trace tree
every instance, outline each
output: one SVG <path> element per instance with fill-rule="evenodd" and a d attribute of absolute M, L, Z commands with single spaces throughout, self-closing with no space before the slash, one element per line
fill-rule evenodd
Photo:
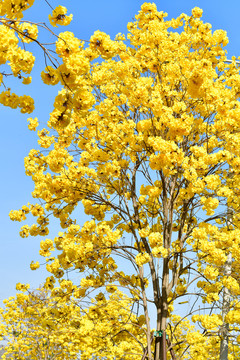
<path fill-rule="evenodd" d="M 165 21 L 166 14 L 158 11 L 155 4 L 144 3 L 134 22 L 128 24 L 128 37 L 118 33 L 114 41 L 102 31 L 96 31 L 87 44 L 67 31 L 59 34 L 55 45 L 59 63 L 53 60 L 47 48 L 42 48 L 51 62 L 42 73 L 42 80 L 48 85 L 62 84 L 62 89 L 56 97 L 47 127 L 38 132 L 40 149 L 31 151 L 25 161 L 26 174 L 32 177 L 35 187 L 32 197 L 39 200 L 9 213 L 12 220 L 23 221 L 28 213 L 37 218 L 36 222 L 21 228 L 21 236 L 48 236 L 50 217 L 58 218 L 62 230 L 54 240 L 46 239 L 40 242 L 40 255 L 46 258 L 46 268 L 52 275 L 45 281 L 45 287 L 54 293 L 56 285 L 62 289 L 68 288 L 72 300 L 105 290 L 107 301 L 112 299 L 106 295 L 122 289 L 132 305 L 130 312 L 144 315 L 146 337 L 141 343 L 144 357 L 150 360 L 166 359 L 165 335 L 169 337 L 169 344 L 178 359 L 216 359 L 219 355 L 222 324 L 229 324 L 230 343 L 228 359 L 236 353 L 240 339 L 237 333 L 240 324 L 239 299 L 239 219 L 239 111 L 239 65 L 234 56 L 229 63 L 225 48 L 228 42 L 226 34 L 223 30 L 211 31 L 211 26 L 201 21 L 202 10 L 194 8 L 190 17 L 184 14 L 175 19 Z M 24 62 L 16 49 L 13 57 L 11 49 L 17 44 L 13 39 L 4 55 L 7 60 L 9 50 L 10 65 L 15 76 L 27 71 L 31 56 Z M 29 98 L 16 101 L 15 96 L 5 91 L 0 95 L 0 103 L 14 107 L 18 103 L 24 113 L 33 109 Z M 49 18 L 53 25 L 71 22 L 64 7 L 57 7 Z M 221 317 L 222 288 L 229 290 L 232 298 L 228 313 Z M 4 30 L 15 39 L 19 25 L 11 20 L 2 20 Z M 227 276 L 224 270 L 229 252 L 232 256 L 231 273 Z M 108 334 L 114 352 L 113 327 L 110 320 Z M 179 302 L 183 304 L 180 317 L 174 314 L 174 306 Z M 82 225 L 80 213 L 82 209 L 91 218 Z M 37 118 L 30 120 L 29 128 L 34 131 L 38 125 Z M 69 280 L 70 274 L 81 272 L 81 280 Z M 21 30 L 27 39 L 38 41 L 29 31 Z M 233 210 L 231 225 L 227 219 L 227 206 Z M 12 15 L 13 7 L 10 14 L 2 10 L 1 14 L 15 19 L 19 13 Z M 139 342 L 133 331 L 128 330 L 129 339 Z M 118 357 L 134 358 L 123 352 Z M 102 356 L 92 347 L 92 355 Z M 32 263 L 32 269 L 39 268 L 39 263 Z M 152 326 L 156 329 L 154 342 Z M 56 256 L 52 256 L 52 250 L 57 250 Z M 228 177 L 229 166 L 233 175 Z"/>
<path fill-rule="evenodd" d="M 132 349 L 141 354 L 142 350 L 140 345 L 145 335 L 144 331 L 139 327 L 144 323 L 142 319 L 130 314 L 129 303 L 128 299 L 118 291 L 112 293 L 107 301 L 103 293 L 99 293 L 95 296 L 87 309 L 83 309 L 80 302 L 70 301 L 68 293 L 55 288 L 54 294 L 43 288 L 32 291 L 28 290 L 29 286 L 19 283 L 16 288 L 19 292 L 16 296 L 5 300 L 5 309 L 1 309 L 1 337 L 8 343 L 4 348 L 3 359 L 8 358 L 20 360 L 30 359 L 39 360 L 69 360 L 77 359 L 86 360 L 92 357 L 93 351 L 104 358 L 120 358 L 122 353 L 129 354 L 130 360 Z M 132 338 L 128 339 L 127 329 L 133 330 Z M 108 335 L 110 320 L 112 325 L 111 339 Z M 114 340 L 115 348 L 111 345 Z"/>

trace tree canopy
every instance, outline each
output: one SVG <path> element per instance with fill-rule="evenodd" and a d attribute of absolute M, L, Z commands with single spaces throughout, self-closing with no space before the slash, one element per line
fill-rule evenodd
<path fill-rule="evenodd" d="M 27 85 L 34 62 L 34 55 L 26 49 L 29 42 L 38 42 L 48 62 L 40 77 L 46 85 L 61 85 L 45 128 L 38 130 L 38 144 L 25 159 L 26 175 L 31 177 L 34 184 L 33 201 L 10 213 L 10 219 L 17 221 L 30 220 L 20 228 L 21 237 L 42 236 L 40 251 L 50 275 L 37 295 L 31 292 L 7 301 L 3 316 L 9 330 L 15 325 L 22 335 L 9 338 L 9 352 L 22 351 L 17 359 L 22 359 L 29 350 L 33 359 L 40 359 L 30 339 L 50 339 L 51 352 L 58 351 L 58 340 L 63 350 L 53 359 L 89 359 L 93 357 L 108 359 L 164 359 L 167 343 L 169 359 L 218 359 L 220 350 L 220 343 L 225 335 L 228 340 L 228 359 L 235 359 L 239 354 L 239 341 L 240 309 L 239 304 L 240 216 L 239 210 L 240 154 L 239 146 L 240 90 L 239 61 L 234 57 L 229 60 L 225 48 L 229 41 L 224 30 L 211 31 L 211 25 L 201 20 L 202 10 L 195 7 L 190 16 L 183 14 L 169 21 L 166 13 L 159 11 L 154 3 L 144 3 L 134 21 L 129 23 L 127 36 L 118 33 L 114 39 L 99 30 L 92 35 L 89 41 L 83 41 L 67 30 L 56 37 L 54 52 L 37 37 L 39 25 L 22 19 L 22 12 L 34 3 L 29 1 L 5 0 L 0 6 L 1 19 L 0 62 L 9 66 L 13 76 L 22 78 Z M 34 101 L 29 95 L 19 96 L 7 89 L 0 94 L 0 103 L 30 114 L 34 109 Z M 64 7 L 58 5 L 48 18 L 52 26 L 68 25 L 72 18 Z M 54 218 L 58 220 L 62 231 L 52 239 L 48 238 L 49 228 Z M 29 118 L 29 129 L 35 131 L 38 127 L 38 118 Z M 222 297 L 226 288 L 231 299 L 225 304 Z M 45 345 L 38 340 L 39 352 L 43 356 Z M 30 267 L 35 271 L 41 264 L 33 261 Z M 82 222 L 82 211 L 89 216 L 89 221 Z M 37 324 L 37 336 L 29 330 Z M 45 293 L 45 300 L 35 301 Z M 45 31 L 54 32 L 45 25 Z M 5 80 L 3 72 L 1 76 L 4 85 Z"/>

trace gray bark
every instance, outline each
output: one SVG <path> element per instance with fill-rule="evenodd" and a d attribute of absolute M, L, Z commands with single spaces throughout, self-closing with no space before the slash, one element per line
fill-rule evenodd
<path fill-rule="evenodd" d="M 220 356 L 219 360 L 228 360 L 228 351 L 229 331 L 229 325 L 225 320 L 225 318 L 229 311 L 230 307 L 231 296 L 230 291 L 227 287 L 224 287 L 223 291 L 223 295 L 222 312 L 223 323 L 221 331 Z M 227 260 L 224 266 L 224 272 L 225 276 L 230 276 L 231 274 L 232 260 L 232 254 L 230 253 L 229 252 Z"/>

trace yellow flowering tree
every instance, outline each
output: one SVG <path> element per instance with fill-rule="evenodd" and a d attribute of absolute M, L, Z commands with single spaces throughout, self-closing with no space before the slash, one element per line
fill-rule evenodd
<path fill-rule="evenodd" d="M 164 359 L 167 343 L 169 348 L 168 357 L 176 356 L 180 359 L 215 359 L 219 351 L 223 324 L 229 324 L 229 359 L 235 356 L 240 339 L 237 333 L 239 326 L 239 261 L 240 257 L 239 170 L 240 159 L 239 146 L 240 87 L 239 62 L 233 57 L 229 62 L 225 48 L 229 40 L 223 30 L 211 31 L 211 25 L 201 21 L 202 10 L 194 8 L 191 15 L 181 14 L 177 19 L 165 20 L 167 14 L 159 11 L 154 3 L 144 3 L 134 21 L 128 24 L 127 41 L 124 35 L 118 34 L 115 39 L 97 30 L 86 44 L 68 31 L 60 33 L 55 44 L 58 63 L 49 56 L 49 63 L 40 76 L 46 85 L 63 85 L 55 99 L 46 128 L 39 130 L 39 149 L 31 150 L 25 161 L 26 174 L 32 177 L 35 187 L 32 195 L 35 200 L 10 213 L 11 220 L 24 221 L 28 213 L 37 219 L 33 223 L 22 225 L 20 236 L 48 236 L 51 217 L 58 220 L 62 230 L 54 239 L 44 238 L 40 244 L 40 255 L 46 259 L 46 267 L 52 276 L 47 278 L 44 286 L 53 292 L 57 289 L 66 290 L 71 299 L 88 297 L 95 292 L 105 294 L 108 303 L 120 287 L 133 305 L 128 315 L 139 309 L 144 318 L 144 341 L 138 339 L 134 332 L 129 330 L 129 338 L 142 345 L 142 355 L 150 360 Z M 18 48 L 17 34 L 24 40 L 36 41 L 37 29 L 21 22 L 21 13 L 17 6 L 7 7 L 14 0 L 7 0 L 1 7 L 3 37 L 10 38 L 1 50 L 2 63 L 9 62 L 13 74 L 30 73 L 33 63 L 33 55 Z M 32 101 L 4 91 L 0 96 L 1 103 L 30 113 L 33 109 Z M 53 26 L 69 24 L 72 17 L 63 6 L 58 6 L 48 18 Z M 223 288 L 228 288 L 233 299 L 223 319 L 220 311 Z M 139 350 L 130 352 L 123 350 L 120 357 L 139 359 Z M 224 268 L 230 252 L 232 257 L 230 274 L 226 275 Z M 29 130 L 35 130 L 39 124 L 37 118 L 29 118 Z M 182 315 L 180 319 L 174 314 L 174 305 L 180 302 Z M 81 222 L 81 210 L 89 217 L 89 221 Z M 231 223 L 227 218 L 227 207 L 232 209 Z M 88 346 L 88 351 L 98 355 L 94 346 Z M 117 345 L 112 342 L 112 350 L 116 358 Z M 40 264 L 32 261 L 31 267 L 34 271 Z M 80 272 L 80 279 L 69 276 Z M 108 336 L 112 338 L 110 322 Z M 154 342 L 152 326 L 156 329 Z"/>
<path fill-rule="evenodd" d="M 21 360 L 30 359 L 43 360 L 71 360 L 76 359 L 87 360 L 91 358 L 94 353 L 100 358 L 121 359 L 123 354 L 127 353 L 129 359 L 136 358 L 131 355 L 133 351 L 140 356 L 142 351 L 141 344 L 144 340 L 145 335 L 144 330 L 140 327 L 143 323 L 143 319 L 130 314 L 130 303 L 126 296 L 117 291 L 110 295 L 108 301 L 102 292 L 93 297 L 87 310 L 82 308 L 75 299 L 66 300 L 66 294 L 60 289 L 55 289 L 53 293 L 43 288 L 32 291 L 27 290 L 30 286 L 18 283 L 16 288 L 20 292 L 14 297 L 4 300 L 5 309 L 1 309 L 1 339 L 7 341 L 4 351 L 3 359 L 11 358 Z M 111 328 L 111 336 L 107 335 Z M 132 336 L 129 340 L 129 332 Z"/>

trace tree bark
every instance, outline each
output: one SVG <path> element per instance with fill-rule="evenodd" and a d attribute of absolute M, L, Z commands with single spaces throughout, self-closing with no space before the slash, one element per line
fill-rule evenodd
<path fill-rule="evenodd" d="M 221 331 L 220 355 L 220 360 L 228 360 L 228 347 L 229 329 L 229 325 L 225 320 L 225 318 L 229 311 L 230 307 L 231 296 L 230 291 L 227 287 L 224 287 L 223 291 L 223 295 L 222 312 L 223 323 Z M 230 276 L 231 274 L 232 258 L 232 254 L 230 253 L 229 252 L 227 260 L 224 266 L 225 267 L 224 272 L 225 276 Z"/>

